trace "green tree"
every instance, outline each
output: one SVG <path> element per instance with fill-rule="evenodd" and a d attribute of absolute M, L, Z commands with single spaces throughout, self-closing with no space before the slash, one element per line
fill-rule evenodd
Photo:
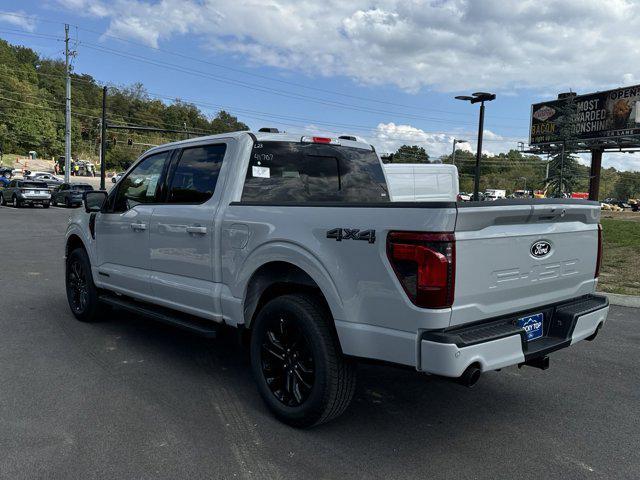
<path fill-rule="evenodd" d="M 613 193 L 614 197 L 620 200 L 625 201 L 631 198 L 640 198 L 640 172 L 620 172 L 620 173 L 613 189 Z"/>
<path fill-rule="evenodd" d="M 221 110 L 211 122 L 211 128 L 213 132 L 218 133 L 224 133 L 228 132 L 249 130 L 248 126 L 242 122 L 238 121 L 237 117 L 234 116 L 223 110 Z"/>
<path fill-rule="evenodd" d="M 549 165 L 549 175 L 546 180 L 547 182 L 547 190 L 555 196 L 561 196 L 565 193 L 570 193 L 578 186 L 580 169 L 578 159 L 575 155 L 578 149 L 578 139 L 574 129 L 575 124 L 576 106 L 574 96 L 567 98 L 563 104 L 558 107 L 560 115 L 556 123 L 558 134 L 560 141 L 557 151 L 553 156 Z"/>
<path fill-rule="evenodd" d="M 412 146 L 402 145 L 395 153 L 389 156 L 389 163 L 429 163 L 429 156 L 423 147 L 414 145 Z"/>

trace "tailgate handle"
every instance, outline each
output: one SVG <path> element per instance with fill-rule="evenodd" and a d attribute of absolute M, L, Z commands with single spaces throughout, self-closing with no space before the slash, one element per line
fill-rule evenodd
<path fill-rule="evenodd" d="M 203 226 L 189 226 L 187 227 L 186 228 L 186 232 L 190 234 L 196 234 L 205 235 L 207 232 L 207 228 Z"/>
<path fill-rule="evenodd" d="M 146 224 L 142 223 L 131 223 L 130 225 L 133 230 L 136 231 L 142 231 L 146 230 L 147 227 Z"/>
<path fill-rule="evenodd" d="M 556 213 L 555 209 L 553 210 L 547 214 L 541 214 L 538 218 L 539 221 L 546 221 L 555 219 L 559 217 L 560 218 L 564 218 L 566 214 L 566 209 L 562 209 Z"/>

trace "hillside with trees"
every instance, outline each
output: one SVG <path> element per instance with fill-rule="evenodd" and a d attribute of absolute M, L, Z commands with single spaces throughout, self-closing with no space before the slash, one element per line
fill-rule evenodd
<path fill-rule="evenodd" d="M 63 61 L 41 58 L 34 50 L 0 40 L 0 143 L 5 153 L 18 153 L 24 155 L 34 149 L 40 158 L 54 158 L 64 154 L 65 67 Z M 113 124 L 149 126 L 164 129 L 193 131 L 201 135 L 249 129 L 246 125 L 227 112 L 221 111 L 213 118 L 209 118 L 194 105 L 177 99 L 170 104 L 150 97 L 141 84 L 122 87 L 108 87 L 108 122 Z M 100 132 L 99 121 L 101 115 L 102 87 L 91 75 L 72 74 L 72 157 L 96 161 L 98 157 Z M 108 131 L 108 149 L 106 159 L 108 168 L 121 169 L 127 166 L 143 151 L 153 145 L 184 138 L 186 134 L 130 133 L 126 130 Z"/>

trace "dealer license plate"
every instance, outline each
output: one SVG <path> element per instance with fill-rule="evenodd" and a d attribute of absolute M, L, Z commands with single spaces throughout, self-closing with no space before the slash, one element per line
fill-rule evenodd
<path fill-rule="evenodd" d="M 542 337 L 543 335 L 543 319 L 544 317 L 543 313 L 536 313 L 538 314 L 529 315 L 521 318 L 517 320 L 517 325 L 524 328 L 526 335 L 527 341 L 532 341 Z"/>

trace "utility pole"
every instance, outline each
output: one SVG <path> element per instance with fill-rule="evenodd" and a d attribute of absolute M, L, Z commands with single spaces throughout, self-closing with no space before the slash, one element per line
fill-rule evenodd
<path fill-rule="evenodd" d="M 564 178 L 564 170 L 565 148 L 565 141 L 563 141 L 561 153 L 560 177 L 559 186 L 559 193 L 563 198 L 564 196 L 564 184 L 563 186 Z"/>
<path fill-rule="evenodd" d="M 66 83 L 66 93 L 65 116 L 65 166 L 64 177 L 65 183 L 69 182 L 70 171 L 71 167 L 71 93 L 70 70 L 70 64 L 69 60 L 71 53 L 69 50 L 69 25 L 65 23 L 65 61 Z"/>
<path fill-rule="evenodd" d="M 106 134 L 107 128 L 106 111 L 106 107 L 107 93 L 108 87 L 104 85 L 103 89 L 102 108 L 101 123 L 100 162 L 101 160 L 100 169 L 100 190 L 106 190 L 105 182 L 106 162 Z"/>

